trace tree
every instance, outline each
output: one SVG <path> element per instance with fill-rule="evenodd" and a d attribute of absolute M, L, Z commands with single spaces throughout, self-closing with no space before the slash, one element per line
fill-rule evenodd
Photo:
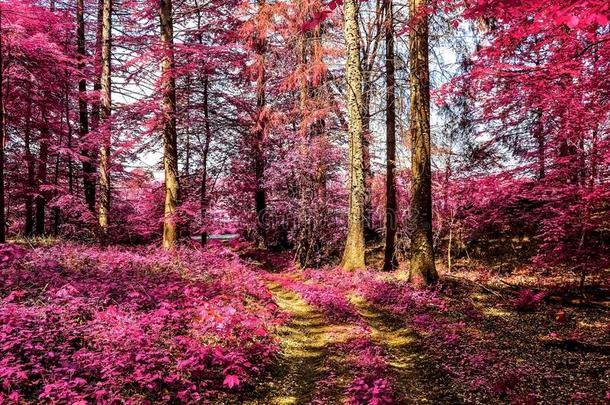
<path fill-rule="evenodd" d="M 50 138 L 50 132 L 48 122 L 47 114 L 43 109 L 42 116 L 42 128 L 40 129 L 39 150 L 37 176 L 38 194 L 35 199 L 35 236 L 45 236 L 45 212 L 48 193 L 44 190 L 47 180 L 47 168 Z"/>
<path fill-rule="evenodd" d="M 88 107 L 86 99 L 87 89 L 87 85 L 85 69 L 85 59 L 87 58 L 86 47 L 85 29 L 84 6 L 84 0 L 77 0 L 76 7 L 77 43 L 77 51 L 79 55 L 79 61 L 78 66 L 81 77 L 78 83 L 79 95 L 79 114 L 80 134 L 81 142 L 84 143 L 81 153 L 83 156 L 82 164 L 83 168 L 83 185 L 85 200 L 90 211 L 94 213 L 96 196 L 95 189 L 95 170 L 93 160 L 93 154 L 90 145 L 88 145 L 89 121 Z"/>
<path fill-rule="evenodd" d="M 409 5 L 411 24 L 409 35 L 410 99 L 411 170 L 412 176 L 411 215 L 411 255 L 409 280 L 416 285 L 426 285 L 434 282 L 439 278 L 435 268 L 432 235 L 432 202 L 430 120 L 430 89 L 428 43 L 428 19 L 426 7 L 426 0 L 410 0 Z"/>
<path fill-rule="evenodd" d="M 100 195 L 99 212 L 99 223 L 101 230 L 103 241 L 107 236 L 109 222 L 108 217 L 110 209 L 110 201 L 111 195 L 109 167 L 111 130 L 110 126 L 111 106 L 111 41 L 112 19 L 112 0 L 103 0 L 101 38 L 102 43 L 101 62 L 101 71 L 100 82 L 101 86 L 100 97 L 100 129 L 102 133 L 100 147 L 99 174 Z"/>
<path fill-rule="evenodd" d="M 267 245 L 267 235 L 266 212 L 267 202 L 264 180 L 265 167 L 264 146 L 264 141 L 266 128 L 266 70 L 265 63 L 267 43 L 265 31 L 267 24 L 261 24 L 260 16 L 264 11 L 266 4 L 265 0 L 257 0 L 259 5 L 257 22 L 261 25 L 258 29 L 257 37 L 254 41 L 254 47 L 256 55 L 256 118 L 254 134 L 254 163 L 255 185 L 255 205 L 257 224 L 257 229 L 259 236 L 262 240 L 263 245 Z"/>
<path fill-rule="evenodd" d="M 393 6 L 392 0 L 385 0 L 385 37 L 386 59 L 386 204 L 385 209 L 386 213 L 385 232 L 384 270 L 391 270 L 395 268 L 397 264 L 395 253 L 395 242 L 397 223 L 396 217 L 397 205 L 395 173 L 396 165 L 396 121 L 395 88 L 394 37 Z"/>
<path fill-rule="evenodd" d="M 163 53 L 161 65 L 162 119 L 162 135 L 164 147 L 163 155 L 165 178 L 165 197 L 162 246 L 166 249 L 172 249 L 176 242 L 178 234 L 176 216 L 176 211 L 179 200 L 178 161 L 176 123 L 176 93 L 173 33 L 172 0 L 161 0 L 159 10 L 161 33 L 161 42 Z"/>
<path fill-rule="evenodd" d="M 349 199 L 348 228 L 344 251 L 340 266 L 345 270 L 353 270 L 365 267 L 364 212 L 365 198 L 365 189 L 363 143 L 363 112 L 362 76 L 360 62 L 360 37 L 358 19 L 358 12 L 359 4 L 357 0 L 345 0 L 344 5 L 344 34 L 346 46 L 346 73 L 348 128 L 349 143 L 348 148 L 348 187 Z"/>

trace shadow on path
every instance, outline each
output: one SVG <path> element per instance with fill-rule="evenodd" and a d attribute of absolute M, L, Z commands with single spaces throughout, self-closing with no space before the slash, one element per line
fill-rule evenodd
<path fill-rule="evenodd" d="M 256 399 L 244 402 L 248 404 L 273 404 L 278 405 L 301 404 L 308 404 L 313 400 L 319 388 L 319 383 L 328 377 L 328 370 L 325 366 L 325 362 L 333 354 L 326 351 L 329 346 L 345 338 L 346 334 L 342 331 L 340 326 L 332 325 L 326 323 L 322 314 L 308 304 L 295 292 L 285 288 L 274 282 L 268 282 L 268 286 L 274 297 L 275 302 L 281 310 L 290 314 L 290 318 L 286 324 L 279 327 L 275 333 L 280 342 L 281 352 L 279 360 L 273 374 L 268 381 L 257 389 Z M 339 390 L 333 402 L 339 404 L 343 402 L 340 396 L 343 390 Z"/>
<path fill-rule="evenodd" d="M 370 306 L 361 296 L 351 295 L 350 300 L 371 329 L 371 336 L 375 343 L 382 347 L 386 353 L 385 357 L 393 375 L 399 404 L 447 403 L 454 404 L 462 403 L 457 396 L 450 393 L 446 384 L 446 377 L 427 354 L 425 349 L 419 341 L 420 337 L 404 325 L 403 321 L 383 312 L 377 310 Z"/>

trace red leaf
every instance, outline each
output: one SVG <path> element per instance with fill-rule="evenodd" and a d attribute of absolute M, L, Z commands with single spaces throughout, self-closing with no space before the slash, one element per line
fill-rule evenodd
<path fill-rule="evenodd" d="M 227 375 L 224 380 L 223 383 L 223 385 L 227 386 L 229 388 L 233 388 L 234 386 L 238 386 L 240 383 L 239 379 L 237 375 Z"/>
<path fill-rule="evenodd" d="M 572 28 L 572 29 L 579 25 L 580 20 L 579 17 L 573 15 L 568 18 L 567 23 L 568 27 Z"/>

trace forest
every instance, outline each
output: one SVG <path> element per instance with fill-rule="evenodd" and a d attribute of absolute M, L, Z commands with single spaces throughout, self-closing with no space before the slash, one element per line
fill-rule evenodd
<path fill-rule="evenodd" d="M 0 404 L 526 404 L 610 404 L 610 2 L 604 0 L 12 0 L 0 0 Z"/>

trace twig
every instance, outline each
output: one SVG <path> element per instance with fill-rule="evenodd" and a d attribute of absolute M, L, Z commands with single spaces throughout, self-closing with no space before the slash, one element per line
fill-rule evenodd
<path fill-rule="evenodd" d="M 504 298 L 504 296 L 500 293 L 487 287 L 484 285 L 475 281 L 462 277 L 447 275 L 445 275 L 445 278 L 453 279 L 457 281 L 460 281 L 475 285 L 481 289 L 498 297 Z"/>

